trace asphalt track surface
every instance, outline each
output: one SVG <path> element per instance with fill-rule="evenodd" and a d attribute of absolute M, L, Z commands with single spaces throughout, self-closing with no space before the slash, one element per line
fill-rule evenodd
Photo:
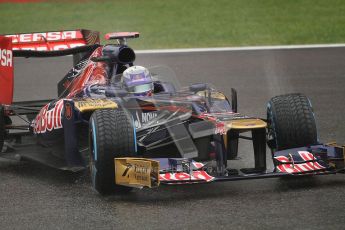
<path fill-rule="evenodd" d="M 323 176 L 293 180 L 270 179 L 217 183 L 204 185 L 161 187 L 152 190 L 146 189 L 133 191 L 127 196 L 114 196 L 102 197 L 91 189 L 89 178 L 86 174 L 73 174 L 59 171 L 35 164 L 0 160 L 0 229 L 201 229 L 344 229 L 345 219 L 345 174 Z M 162 54 L 140 54 L 137 58 L 137 63 L 145 66 L 168 65 L 176 71 L 178 78 L 183 85 L 193 82 L 210 82 L 224 92 L 229 92 L 232 86 L 238 91 L 240 113 L 265 117 L 266 103 L 272 96 L 293 92 L 302 92 L 311 98 L 316 115 L 321 141 L 335 141 L 345 144 L 345 64 L 345 48 L 317 48 L 315 49 L 209 52 Z M 16 59 L 15 100 L 51 98 L 56 97 L 56 84 L 64 73 L 69 69 L 71 61 L 69 57 L 57 59 Z M 240 144 L 240 156 L 242 160 L 238 162 L 230 162 L 230 165 L 247 167 L 253 165 L 251 145 L 243 140 Z"/>

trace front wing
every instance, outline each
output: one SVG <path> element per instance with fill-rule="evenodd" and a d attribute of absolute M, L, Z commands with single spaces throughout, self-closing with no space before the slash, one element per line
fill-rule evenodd
<path fill-rule="evenodd" d="M 330 144 L 326 145 L 319 145 L 278 151 L 273 154 L 274 165 L 275 167 L 273 171 L 255 172 L 247 173 L 239 171 L 235 173 L 229 170 L 225 175 L 219 175 L 210 169 L 210 165 L 183 158 L 158 158 L 154 159 L 134 158 L 115 158 L 115 166 L 116 183 L 121 185 L 135 187 L 156 187 L 162 184 L 168 185 L 185 184 L 191 184 L 217 182 L 253 179 L 259 179 L 281 177 L 312 175 L 323 175 L 339 173 L 345 173 L 344 164 L 345 146 L 338 146 L 335 144 Z M 122 167 L 118 166 L 121 161 Z M 123 170 L 127 170 L 125 174 Z"/>

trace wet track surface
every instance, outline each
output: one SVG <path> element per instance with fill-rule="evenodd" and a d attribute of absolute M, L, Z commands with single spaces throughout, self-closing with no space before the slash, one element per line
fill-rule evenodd
<path fill-rule="evenodd" d="M 343 229 L 345 222 L 345 174 L 302 178 L 295 180 L 270 179 L 209 184 L 205 185 L 162 187 L 151 190 L 147 189 L 134 191 L 127 196 L 115 196 L 101 197 L 92 190 L 87 173 L 75 174 L 54 170 L 37 164 L 0 160 L 0 229 L 148 229 L 194 229 L 198 228 L 215 229 Z M 137 63 L 145 66 L 168 65 L 175 70 L 182 85 L 194 82 L 209 82 L 230 95 L 230 88 L 235 87 L 238 92 L 240 112 L 250 115 L 265 116 L 265 107 L 268 100 L 275 95 L 293 92 L 302 92 L 311 98 L 316 115 L 321 140 L 345 143 L 345 123 L 343 118 L 345 113 L 345 49 L 341 48 L 320 49 L 214 52 L 208 53 L 156 54 L 138 54 Z M 15 100 L 52 98 L 56 96 L 56 84 L 69 67 L 71 62 L 70 58 L 57 59 L 53 58 L 45 60 L 16 59 Z M 244 168 L 253 165 L 250 143 L 243 140 L 240 144 L 241 162 L 229 162 L 237 166 L 242 163 Z M 54 61 L 54 65 L 47 65 L 48 61 Z"/>

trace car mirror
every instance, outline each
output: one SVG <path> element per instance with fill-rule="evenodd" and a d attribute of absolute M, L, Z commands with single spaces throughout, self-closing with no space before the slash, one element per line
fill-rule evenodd
<path fill-rule="evenodd" d="M 207 89 L 207 84 L 205 83 L 196 83 L 189 86 L 190 91 L 191 91 L 195 93 L 200 92 L 198 91 L 203 91 Z"/>
<path fill-rule="evenodd" d="M 128 92 L 126 90 L 117 88 L 115 87 L 109 87 L 107 88 L 106 88 L 105 92 L 105 96 L 108 97 L 124 97 L 128 95 Z"/>

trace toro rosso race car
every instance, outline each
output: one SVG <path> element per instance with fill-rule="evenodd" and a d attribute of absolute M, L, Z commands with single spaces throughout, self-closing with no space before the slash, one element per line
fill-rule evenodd
<path fill-rule="evenodd" d="M 99 45 L 99 33 L 87 30 L 73 30 L 23 34 L 6 35 L 0 36 L 0 143 L 1 157 L 14 159 L 33 160 L 59 169 L 75 171 L 89 169 L 93 188 L 102 194 L 127 192 L 134 187 L 156 187 L 160 185 L 189 184 L 278 177 L 296 177 L 306 175 L 323 175 L 344 172 L 344 147 L 334 144 L 323 144 L 319 142 L 313 110 L 309 99 L 301 94 L 292 94 L 277 96 L 269 100 L 267 108 L 267 118 L 263 119 L 244 115 L 237 111 L 237 92 L 233 88 L 229 99 L 209 83 L 197 83 L 184 87 L 180 86 L 172 70 L 166 67 L 143 68 L 134 66 L 135 52 L 127 44 L 127 39 L 140 37 L 138 32 L 110 33 L 104 37 L 108 40 L 115 40 L 114 44 Z M 13 57 L 47 57 L 73 55 L 74 65 L 58 84 L 58 99 L 52 100 L 13 102 Z M 240 138 L 253 141 L 253 168 L 233 169 L 229 162 L 236 159 L 238 154 L 238 142 Z M 270 149 L 274 170 L 268 170 L 266 164 L 266 145 Z M 18 117 L 26 121 L 26 125 L 15 123 Z"/>

